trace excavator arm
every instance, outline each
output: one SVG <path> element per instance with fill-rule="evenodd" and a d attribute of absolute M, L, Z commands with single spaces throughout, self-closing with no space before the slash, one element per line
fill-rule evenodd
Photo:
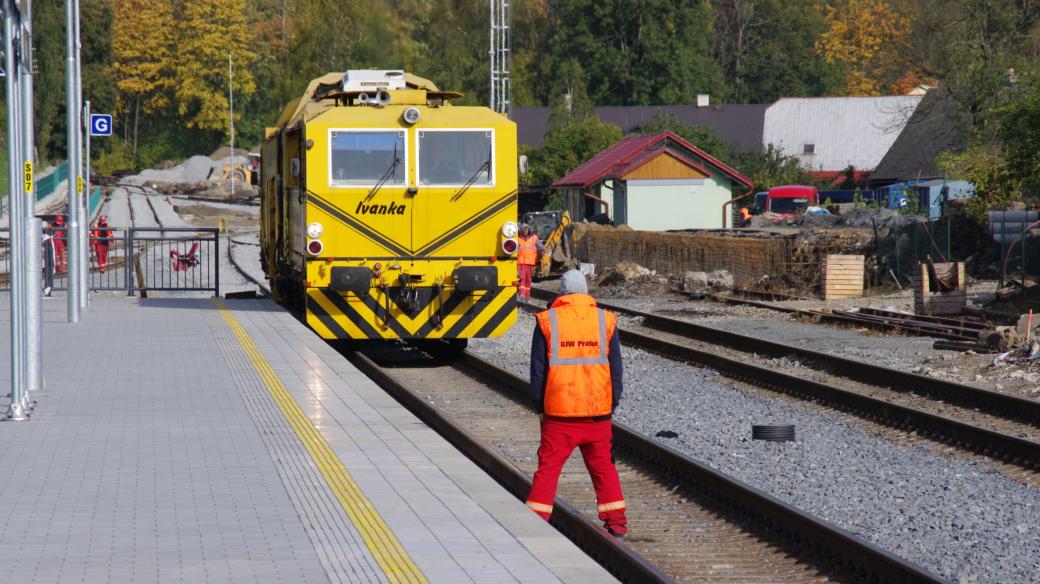
<path fill-rule="evenodd" d="M 571 232 L 573 231 L 571 219 L 567 211 L 530 212 L 524 215 L 524 220 L 539 237 L 545 249 L 537 264 L 535 276 L 539 278 L 544 278 L 561 273 L 567 269 L 578 266 L 573 256 Z"/>

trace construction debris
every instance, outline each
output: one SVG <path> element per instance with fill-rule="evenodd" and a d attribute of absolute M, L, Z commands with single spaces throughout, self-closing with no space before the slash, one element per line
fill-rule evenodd
<path fill-rule="evenodd" d="M 651 295 L 662 295 L 669 292 L 670 286 L 668 277 L 659 275 L 655 271 L 630 261 L 623 261 L 605 270 L 591 281 L 596 290 L 596 296 L 616 298 L 624 298 Z"/>
<path fill-rule="evenodd" d="M 966 270 L 964 262 L 936 263 L 929 258 L 926 262 L 919 264 L 914 280 L 914 291 L 915 313 L 925 315 L 939 315 L 958 314 L 962 312 L 967 299 L 966 286 Z"/>
<path fill-rule="evenodd" d="M 995 357 L 992 363 L 993 366 L 999 366 L 1007 364 L 1031 364 L 1040 358 L 1040 342 L 1034 341 L 1029 342 L 1028 346 L 1023 346 L 1000 354 Z"/>

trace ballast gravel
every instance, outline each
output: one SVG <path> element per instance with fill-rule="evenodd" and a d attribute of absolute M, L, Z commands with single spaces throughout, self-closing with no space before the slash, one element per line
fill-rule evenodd
<path fill-rule="evenodd" d="M 685 365 L 628 347 L 624 348 L 625 394 L 615 418 L 652 437 L 659 432 L 674 432 L 678 437 L 655 439 L 857 535 L 942 576 L 961 582 L 1040 582 L 1040 492 L 991 471 L 983 461 L 943 456 L 919 444 L 895 444 L 876 436 L 846 416 L 825 414 L 736 387 L 713 371 Z M 516 326 L 499 339 L 471 339 L 470 350 L 526 378 L 534 316 L 521 309 Z M 796 424 L 796 443 L 751 441 L 751 424 Z"/>
<path fill-rule="evenodd" d="M 137 192 L 130 192 L 129 199 L 134 227 L 139 228 L 151 228 L 160 226 L 152 208 L 148 202 L 147 195 L 141 194 Z"/>
<path fill-rule="evenodd" d="M 148 190 L 146 197 L 149 205 L 158 219 L 161 226 L 165 228 L 179 228 L 190 227 L 190 225 L 183 220 L 176 210 L 169 197 Z"/>
<path fill-rule="evenodd" d="M 127 189 L 119 187 L 115 189 L 108 195 L 108 199 L 102 209 L 101 214 L 106 215 L 108 219 L 108 223 L 115 228 L 123 229 L 131 225 L 128 196 Z"/>

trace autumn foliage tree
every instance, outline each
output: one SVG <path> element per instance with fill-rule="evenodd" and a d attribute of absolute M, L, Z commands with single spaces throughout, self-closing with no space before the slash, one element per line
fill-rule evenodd
<path fill-rule="evenodd" d="M 816 42 L 816 49 L 827 61 L 842 63 L 846 69 L 845 91 L 850 95 L 859 96 L 880 95 L 905 76 L 907 68 L 903 59 L 911 31 L 911 20 L 887 0 L 842 0 L 823 7 L 827 27 Z"/>
<path fill-rule="evenodd" d="M 170 0 L 116 0 L 112 32 L 113 74 L 119 96 L 117 104 L 118 110 L 132 121 L 124 124 L 124 134 L 132 134 L 132 152 L 136 156 L 141 115 L 155 112 L 170 105 L 170 96 L 173 85 L 173 66 L 174 24 L 173 7 Z"/>
<path fill-rule="evenodd" d="M 251 31 L 247 24 L 244 0 L 193 0 L 182 4 L 175 71 L 177 108 L 186 127 L 203 130 L 229 130 L 229 104 L 228 97 L 229 75 L 229 55 L 234 63 L 233 92 L 244 98 L 255 92 L 256 86 L 251 68 L 256 57 L 251 50 Z"/>

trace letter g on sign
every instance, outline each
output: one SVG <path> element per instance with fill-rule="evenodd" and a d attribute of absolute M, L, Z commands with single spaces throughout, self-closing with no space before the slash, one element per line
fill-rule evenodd
<path fill-rule="evenodd" d="M 91 114 L 90 121 L 90 131 L 92 136 L 112 136 L 112 116 L 108 114 Z"/>

